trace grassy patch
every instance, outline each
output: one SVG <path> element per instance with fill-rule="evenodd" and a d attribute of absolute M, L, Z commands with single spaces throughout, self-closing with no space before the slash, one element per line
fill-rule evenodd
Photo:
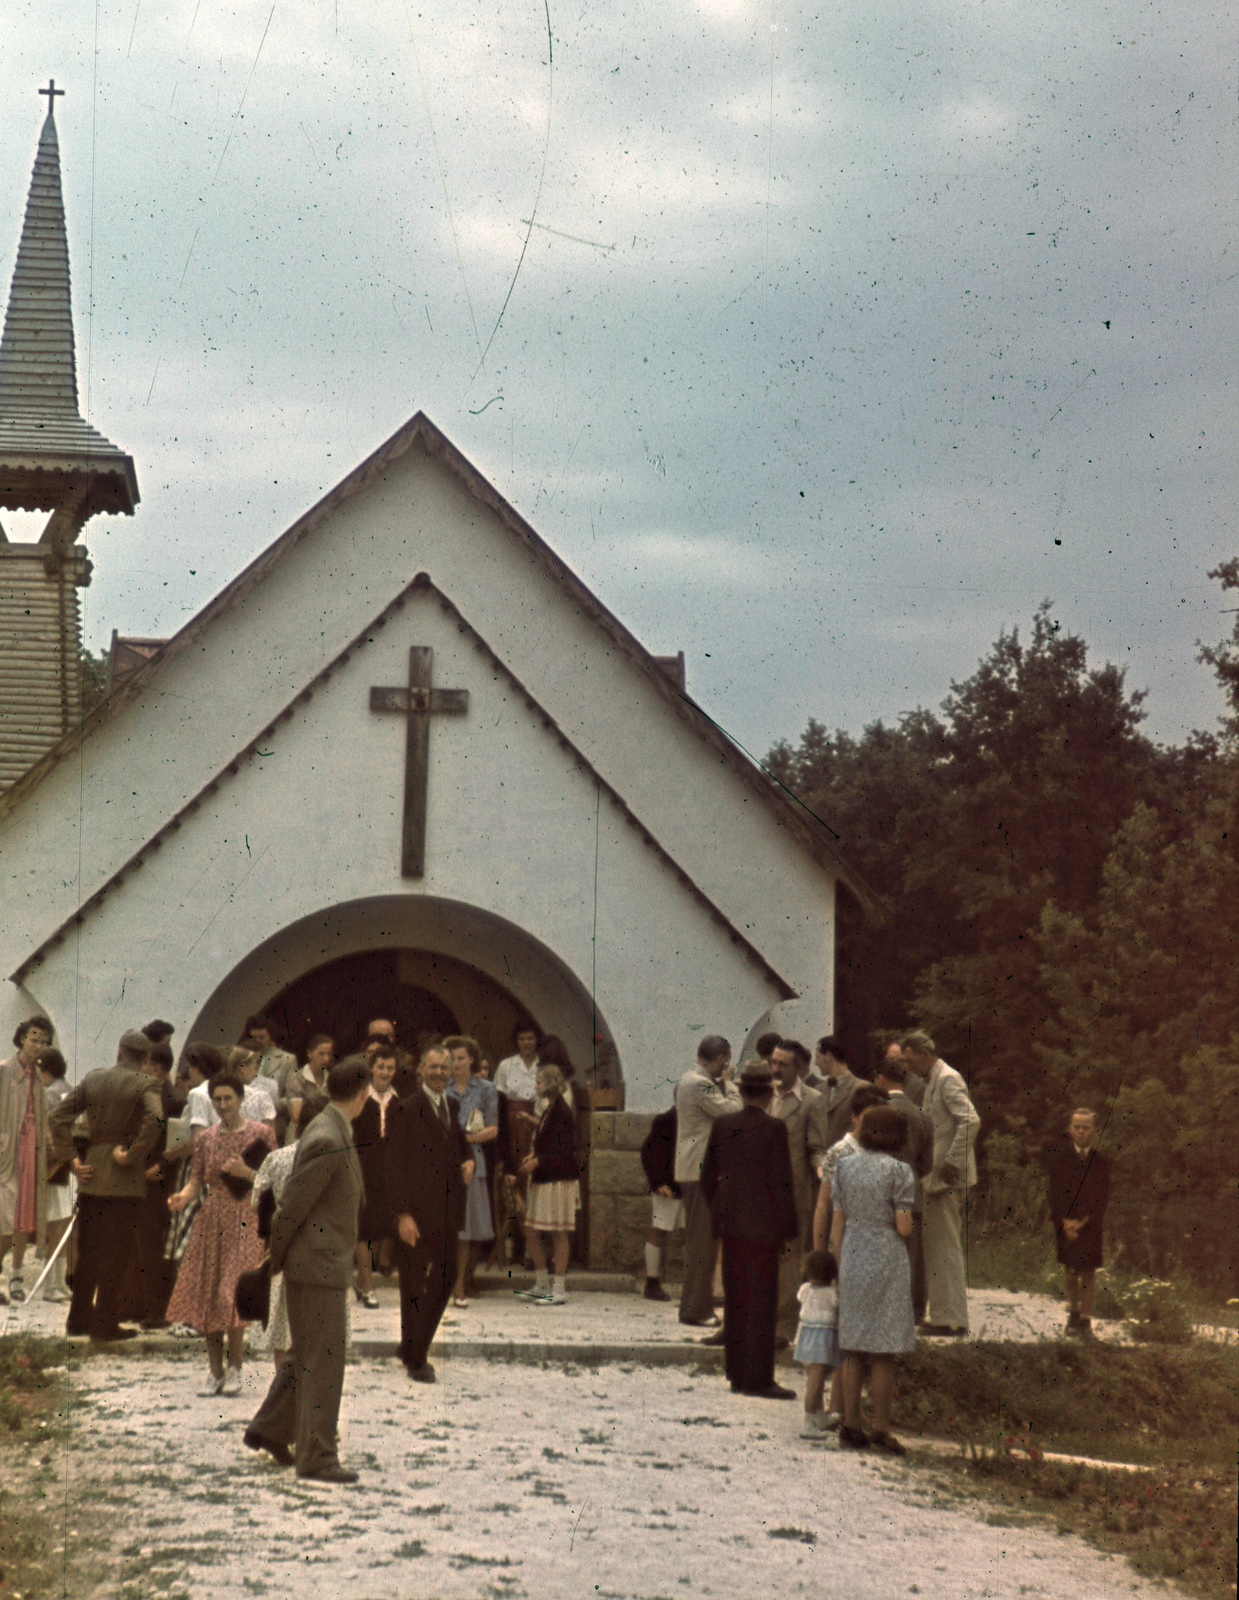
<path fill-rule="evenodd" d="M 986 1521 L 1002 1526 L 1050 1520 L 1061 1533 L 1077 1533 L 1108 1553 L 1124 1555 L 1138 1571 L 1152 1578 L 1172 1580 L 1209 1600 L 1234 1597 L 1236 1526 L 1235 1473 L 1179 1466 L 1135 1473 L 1081 1467 L 1014 1456 L 999 1446 L 934 1464 L 931 1470 L 940 1486 L 960 1488 L 998 1503 L 1000 1510 L 986 1515 Z"/>
<path fill-rule="evenodd" d="M 1234 1440 L 1239 1430 L 1239 1353 L 1234 1348 L 1203 1344 L 1134 1348 L 1066 1341 L 1040 1344 L 962 1344 L 919 1350 L 899 1364 L 894 1419 L 897 1430 L 963 1440 L 1010 1436 L 1044 1450 L 1138 1463 L 1163 1463 L 1234 1471 Z"/>

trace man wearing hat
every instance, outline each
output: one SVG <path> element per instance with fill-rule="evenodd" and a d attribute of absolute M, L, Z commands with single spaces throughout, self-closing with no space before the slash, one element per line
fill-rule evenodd
<path fill-rule="evenodd" d="M 725 1366 L 732 1390 L 773 1399 L 793 1399 L 795 1391 L 774 1382 L 774 1367 L 779 1253 L 798 1234 L 798 1216 L 787 1128 L 783 1122 L 767 1114 L 773 1098 L 774 1075 L 767 1061 L 745 1061 L 738 1082 L 743 1110 L 717 1117 L 711 1129 L 701 1172 L 701 1188 L 712 1214 L 714 1236 L 722 1240 L 725 1311 Z"/>
<path fill-rule="evenodd" d="M 130 1262 L 136 1250 L 139 1218 L 146 1187 L 145 1166 L 165 1126 L 158 1087 L 144 1070 L 153 1044 L 145 1033 L 131 1029 L 121 1036 L 116 1065 L 93 1071 L 59 1103 L 49 1120 L 58 1158 L 72 1160 L 78 1183 L 79 1252 L 66 1332 L 101 1342 L 134 1336 L 119 1326 L 119 1298 L 125 1276 L 116 1264 Z M 91 1138 L 84 1155 L 74 1155 L 73 1128 L 75 1117 L 86 1114 Z"/>

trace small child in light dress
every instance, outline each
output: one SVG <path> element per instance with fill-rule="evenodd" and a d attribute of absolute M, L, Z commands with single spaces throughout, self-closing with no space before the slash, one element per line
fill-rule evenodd
<path fill-rule="evenodd" d="M 806 1384 L 801 1438 L 825 1441 L 840 1423 L 836 1414 L 827 1415 L 823 1405 L 827 1370 L 839 1367 L 837 1263 L 828 1251 L 812 1251 L 804 1259 L 805 1280 L 798 1291 L 800 1319 L 793 1355 L 795 1361 L 806 1367 Z"/>

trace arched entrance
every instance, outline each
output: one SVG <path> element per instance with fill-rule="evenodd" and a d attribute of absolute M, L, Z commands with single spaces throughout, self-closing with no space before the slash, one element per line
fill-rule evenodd
<path fill-rule="evenodd" d="M 563 1039 L 584 1086 L 619 1087 L 623 1073 L 610 1029 L 583 983 L 555 953 L 524 930 L 488 912 L 454 901 L 414 895 L 373 898 L 331 906 L 289 925 L 250 951 L 217 985 L 186 1035 L 225 1045 L 238 1041 L 248 1015 L 272 1009 L 287 1028 L 290 1046 L 301 1046 L 313 1032 L 340 1030 L 339 1046 L 349 1050 L 360 1040 L 368 1017 L 396 1012 L 402 1042 L 412 1044 L 423 1016 L 431 1029 L 447 1021 L 475 1034 L 489 1053 L 508 1054 L 512 1023 L 523 1013 Z"/>

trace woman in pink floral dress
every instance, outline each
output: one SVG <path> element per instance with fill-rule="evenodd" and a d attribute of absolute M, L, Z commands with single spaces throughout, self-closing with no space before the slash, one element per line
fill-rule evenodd
<path fill-rule="evenodd" d="M 240 1273 L 258 1266 L 265 1251 L 257 1231 L 257 1218 L 248 1198 L 255 1171 L 242 1153 L 257 1142 L 274 1149 L 275 1136 L 267 1124 L 243 1119 L 241 1112 L 243 1086 L 237 1076 L 225 1071 L 210 1079 L 210 1098 L 221 1122 L 200 1132 L 195 1143 L 191 1174 L 186 1186 L 168 1198 L 170 1211 L 181 1212 L 207 1187 L 208 1196 L 196 1216 L 167 1312 L 168 1320 L 183 1322 L 205 1334 L 210 1368 L 205 1394 L 240 1395 L 245 1326 L 235 1308 L 235 1286 Z M 224 1367 L 224 1336 L 228 1342 L 228 1366 Z"/>

